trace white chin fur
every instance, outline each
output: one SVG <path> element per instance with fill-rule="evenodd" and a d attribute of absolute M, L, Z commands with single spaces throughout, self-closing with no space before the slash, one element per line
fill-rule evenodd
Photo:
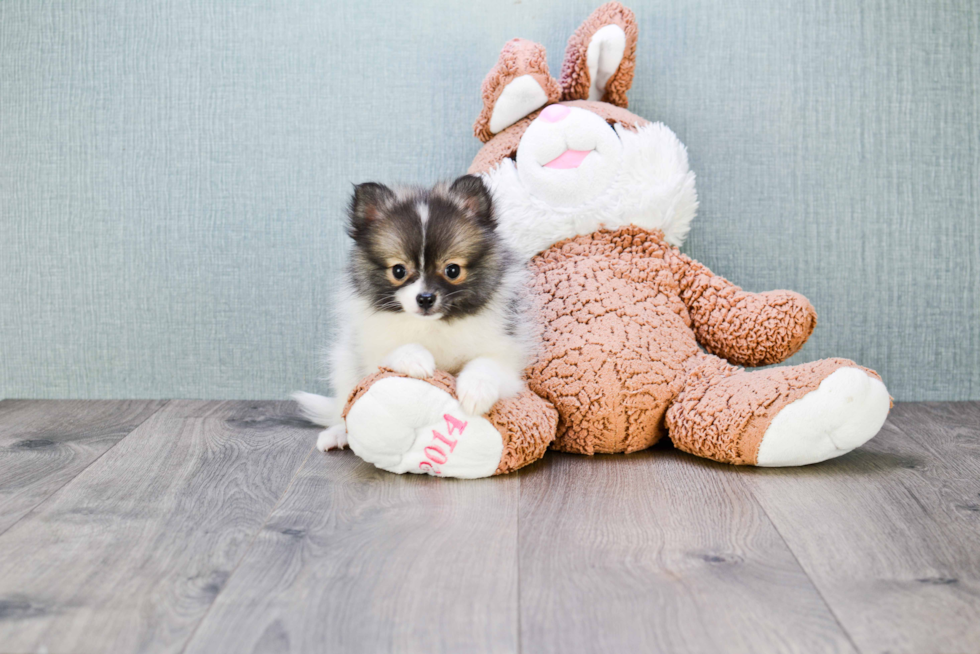
<path fill-rule="evenodd" d="M 519 146 L 517 163 L 507 158 L 483 177 L 494 194 L 498 222 L 511 247 L 525 258 L 529 258 L 565 238 L 593 232 L 601 228 L 616 229 L 630 224 L 663 231 L 668 243 L 680 246 L 686 238 L 698 205 L 694 173 L 690 171 L 686 149 L 670 129 L 660 123 L 645 125 L 634 132 L 617 125 L 615 135 L 598 115 L 574 107 L 563 121 L 551 123 L 537 119 L 530 125 Z M 593 116 L 595 120 L 574 118 L 585 133 L 594 131 L 593 140 L 598 145 L 606 135 L 620 142 L 618 154 L 613 146 L 604 146 L 609 154 L 598 158 L 608 165 L 600 169 L 589 167 L 591 155 L 577 169 L 557 170 L 542 168 L 537 161 L 548 157 L 556 147 L 552 141 L 560 137 L 547 130 L 573 119 L 579 112 Z M 570 139 L 578 146 L 588 145 L 586 133 Z M 526 172 L 521 165 L 529 162 Z M 587 149 L 570 145 L 570 149 Z"/>

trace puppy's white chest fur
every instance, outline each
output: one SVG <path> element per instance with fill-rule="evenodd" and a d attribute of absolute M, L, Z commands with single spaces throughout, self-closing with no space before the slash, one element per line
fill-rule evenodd
<path fill-rule="evenodd" d="M 507 334 L 504 317 L 490 307 L 478 314 L 448 322 L 441 320 L 427 320 L 403 313 L 377 312 L 360 305 L 354 312 L 361 315 L 354 321 L 360 325 L 354 329 L 352 334 L 358 357 L 366 372 L 376 369 L 391 352 L 404 345 L 413 343 L 421 345 L 432 354 L 437 368 L 457 375 L 466 363 L 476 358 L 485 356 L 505 361 L 518 370 L 522 367 L 524 354 L 514 337 Z"/>

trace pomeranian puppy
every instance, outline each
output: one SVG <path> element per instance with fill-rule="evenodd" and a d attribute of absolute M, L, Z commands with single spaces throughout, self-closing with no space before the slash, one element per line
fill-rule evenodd
<path fill-rule="evenodd" d="M 338 334 L 328 356 L 333 398 L 299 392 L 293 396 L 310 422 L 328 427 L 318 438 L 317 449 L 343 448 L 348 442 L 341 412 L 356 383 L 382 366 L 419 379 L 431 377 L 437 368 L 457 376 L 457 396 L 464 411 L 473 415 L 484 415 L 498 399 L 516 395 L 523 387 L 522 374 L 530 356 L 527 322 L 523 317 L 524 268 L 497 234 L 491 195 L 480 178 L 468 175 L 432 189 L 410 188 L 392 189 L 377 183 L 357 184 L 349 209 L 348 233 L 354 243 L 337 307 Z"/>

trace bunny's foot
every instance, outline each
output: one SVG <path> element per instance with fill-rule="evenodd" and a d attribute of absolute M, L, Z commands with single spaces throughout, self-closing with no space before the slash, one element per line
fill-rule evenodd
<path fill-rule="evenodd" d="M 526 390 L 515 397 L 499 401 L 485 417 L 465 413 L 455 394 L 455 381 L 450 375 L 437 371 L 431 379 L 416 379 L 384 369 L 361 382 L 345 409 L 346 432 L 351 449 L 362 459 L 390 472 L 425 474 L 443 477 L 476 478 L 509 472 L 541 457 L 554 436 L 558 413 L 549 404 Z"/>

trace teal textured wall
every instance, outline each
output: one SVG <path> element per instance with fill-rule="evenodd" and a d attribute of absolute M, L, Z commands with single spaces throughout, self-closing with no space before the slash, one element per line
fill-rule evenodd
<path fill-rule="evenodd" d="M 545 44 L 556 75 L 566 38 L 600 0 L 489 2 L 130 2 L 6 0 L 0 11 L 0 397 L 170 397 L 275 398 L 297 388 L 322 389 L 317 351 L 327 342 L 334 271 L 347 246 L 341 224 L 346 195 L 354 181 L 429 181 L 462 173 L 479 146 L 470 127 L 480 108 L 479 84 L 505 41 L 519 35 Z M 897 399 L 979 399 L 980 387 L 980 7 L 973 2 L 705 0 L 633 3 L 641 28 L 631 109 L 670 125 L 688 146 L 703 203 L 685 251 L 747 289 L 790 288 L 806 293 L 820 313 L 820 325 L 795 362 L 839 354 L 879 370 Z"/>

